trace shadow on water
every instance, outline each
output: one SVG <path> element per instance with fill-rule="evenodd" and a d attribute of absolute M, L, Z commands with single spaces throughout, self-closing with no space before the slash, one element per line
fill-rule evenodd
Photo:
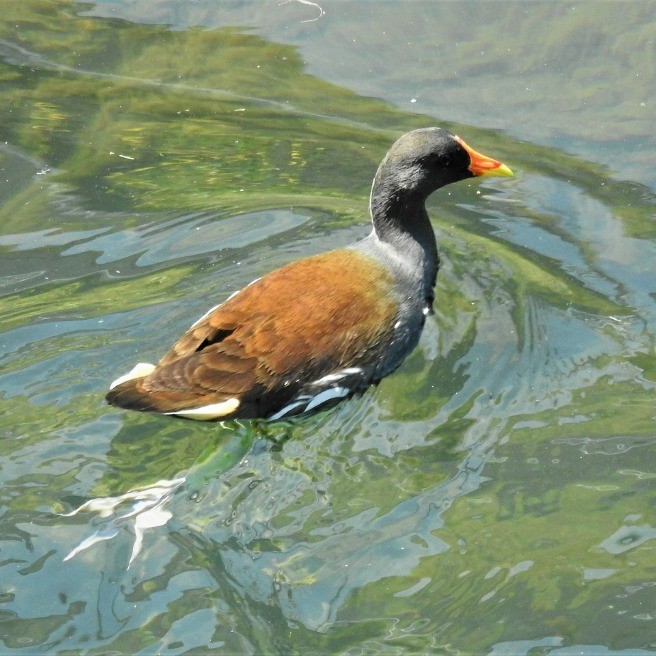
<path fill-rule="evenodd" d="M 653 653 L 653 480 L 649 456 L 654 444 L 654 197 L 649 188 L 558 149 L 519 141 L 497 132 L 451 123 L 445 126 L 510 164 L 518 175 L 513 181 L 462 184 L 436 194 L 430 205 L 442 257 L 435 316 L 428 321 L 419 346 L 399 370 L 367 393 L 311 418 L 265 429 L 278 440 L 261 440 L 263 427 L 204 425 L 107 409 L 102 398 L 108 383 L 138 360 L 154 361 L 190 321 L 252 279 L 292 259 L 350 242 L 367 234 L 367 191 L 378 161 L 399 132 L 438 122 L 356 94 L 307 74 L 297 50 L 236 28 L 183 30 L 77 15 L 80 4 L 12 3 L 0 27 L 1 125 L 0 250 L 1 293 L 0 488 L 0 637 L 5 649 L 91 652 L 345 653 L 556 653 L 569 648 L 591 653 Z M 92 499 L 120 497 L 131 489 L 137 495 L 120 500 L 119 513 L 142 511 L 124 520 L 91 512 L 61 516 Z M 147 506 L 144 489 L 164 481 L 165 504 Z M 97 541 L 62 564 L 63 557 L 98 529 Z"/>

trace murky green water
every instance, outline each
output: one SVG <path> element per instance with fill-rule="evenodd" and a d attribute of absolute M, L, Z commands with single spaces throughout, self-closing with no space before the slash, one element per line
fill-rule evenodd
<path fill-rule="evenodd" d="M 442 654 L 656 654 L 656 456 L 656 229 L 655 194 L 656 5 L 652 3 L 322 2 L 325 15 L 306 2 L 71 2 L 3 1 L 0 19 L 0 617 L 1 653 Z M 246 283 L 279 264 L 359 238 L 368 232 L 367 194 L 377 163 L 395 137 L 413 127 L 442 124 L 514 168 L 516 179 L 463 183 L 436 194 L 429 204 L 443 259 L 434 317 L 428 322 L 419 346 L 400 370 L 364 395 L 324 413 L 269 430 L 283 445 L 260 441 L 231 468 L 211 457 L 227 444 L 256 439 L 257 428 L 207 425 L 117 411 L 102 402 L 108 383 L 138 360 L 153 362 L 193 319 Z M 186 474 L 194 473 L 169 499 L 170 522 L 144 531 L 142 552 L 131 562 L 135 525 L 85 512 L 62 516 L 87 501 Z M 90 534 L 115 527 L 117 534 L 63 561 Z"/>

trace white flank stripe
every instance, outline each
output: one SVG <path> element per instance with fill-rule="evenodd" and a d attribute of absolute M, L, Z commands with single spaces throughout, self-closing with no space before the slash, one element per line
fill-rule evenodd
<path fill-rule="evenodd" d="M 279 419 L 287 415 L 293 410 L 306 403 L 309 397 L 305 397 L 304 400 L 300 400 L 292 403 L 286 406 L 276 413 L 268 418 L 269 421 L 274 421 Z"/>
<path fill-rule="evenodd" d="M 347 376 L 351 375 L 362 374 L 363 372 L 361 368 L 357 367 L 350 367 L 325 376 L 313 382 L 313 384 L 319 385 L 334 382 L 339 380 Z"/>
<path fill-rule="evenodd" d="M 351 391 L 347 388 L 341 387 L 335 387 L 325 390 L 314 397 L 313 397 L 305 409 L 305 411 L 309 411 L 316 407 L 321 405 L 326 402 L 333 399 L 342 398 L 348 395 Z"/>
<path fill-rule="evenodd" d="M 127 381 L 138 378 L 142 378 L 150 374 L 155 369 L 155 365 L 148 363 L 137 363 L 131 371 L 113 381 L 110 385 L 110 390 L 114 389 L 117 386 Z"/>
<path fill-rule="evenodd" d="M 227 415 L 238 409 L 240 402 L 238 398 L 230 398 L 223 402 L 208 405 L 195 408 L 163 413 L 167 415 L 173 415 L 181 417 L 203 421 L 216 419 Z"/>
<path fill-rule="evenodd" d="M 343 378 L 347 375 L 343 372 L 338 372 L 336 373 L 329 374 L 313 382 L 313 384 L 318 385 L 326 384 L 330 383 L 335 382 Z"/>

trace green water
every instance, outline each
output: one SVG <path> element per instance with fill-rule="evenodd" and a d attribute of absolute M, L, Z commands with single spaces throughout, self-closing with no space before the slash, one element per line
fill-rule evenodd
<path fill-rule="evenodd" d="M 23 0 L 0 4 L 0 653 L 364 654 L 656 654 L 656 456 L 656 224 L 655 197 L 656 5 L 652 3 L 322 2 L 324 15 L 308 3 L 159 1 L 82 3 Z M 414 127 L 441 124 L 514 169 L 515 179 L 466 182 L 434 194 L 429 205 L 443 262 L 436 292 L 436 314 L 428 321 L 418 348 L 398 371 L 366 394 L 310 418 L 272 427 L 207 425 L 113 410 L 102 401 L 109 382 L 139 361 L 155 361 L 191 321 L 257 276 L 288 261 L 358 239 L 368 233 L 367 195 L 377 163 L 397 136 Z M 113 536 L 64 561 L 66 554 L 110 521 L 89 512 L 62 516 L 87 501 L 186 474 L 190 479 L 169 499 L 170 522 L 145 531 L 141 553 L 130 563 L 135 527 L 125 520 Z"/>

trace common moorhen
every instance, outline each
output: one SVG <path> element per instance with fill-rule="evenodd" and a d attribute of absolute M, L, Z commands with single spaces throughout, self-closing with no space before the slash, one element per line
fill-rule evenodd
<path fill-rule="evenodd" d="M 197 320 L 156 365 L 141 363 L 112 384 L 106 398 L 111 405 L 202 420 L 222 420 L 232 418 L 261 418 L 275 420 L 312 411 L 363 390 L 396 369 L 417 344 L 426 316 L 431 313 L 439 261 L 434 233 L 424 203 L 430 194 L 445 185 L 476 176 L 513 176 L 509 167 L 475 151 L 461 139 L 440 128 L 426 128 L 407 132 L 394 143 L 377 170 L 370 195 L 370 211 L 373 223 L 373 233 L 357 243 L 291 263 L 256 280 Z"/>

